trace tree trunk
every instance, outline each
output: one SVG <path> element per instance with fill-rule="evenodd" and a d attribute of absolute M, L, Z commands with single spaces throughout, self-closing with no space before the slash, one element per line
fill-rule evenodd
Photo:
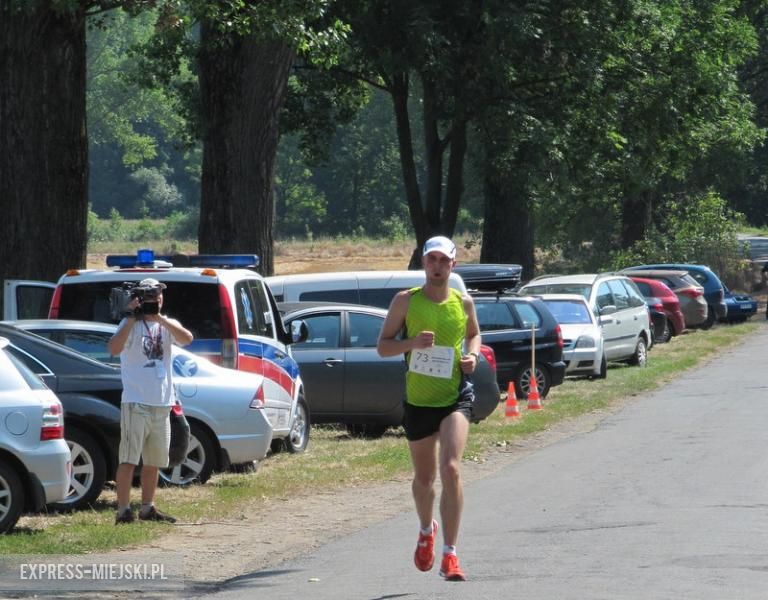
<path fill-rule="evenodd" d="M 653 195 L 651 191 L 645 190 L 635 191 L 626 192 L 622 203 L 621 218 L 621 245 L 623 249 L 629 248 L 636 242 L 644 239 L 647 230 L 651 223 L 652 213 Z"/>
<path fill-rule="evenodd" d="M 274 221 L 273 176 L 279 136 L 279 114 L 284 102 L 287 81 L 295 56 L 294 50 L 282 43 L 260 41 L 256 37 L 221 39 L 212 24 L 204 22 L 201 29 L 202 47 L 199 63 L 203 148 L 199 245 L 200 253 L 256 253 L 260 259 L 259 271 L 266 276 L 274 273 L 273 229 Z"/>
<path fill-rule="evenodd" d="M 533 219 L 526 184 L 527 178 L 520 171 L 525 168 L 519 159 L 515 162 L 522 169 L 514 169 L 508 172 L 496 172 L 493 167 L 494 161 L 490 157 L 485 161 L 484 188 L 485 204 L 482 247 L 480 261 L 487 263 L 507 263 L 520 264 L 523 268 L 523 281 L 532 278 L 535 274 Z"/>
<path fill-rule="evenodd" d="M 56 13 L 49 8 L 25 9 L 11 12 L 12 0 L 0 0 L 0 144 L 0 280 L 8 278 L 28 278 L 54 281 L 69 268 L 85 266 L 87 249 L 88 171 L 88 150 L 86 130 L 85 76 L 86 72 L 85 19 L 82 11 Z"/>

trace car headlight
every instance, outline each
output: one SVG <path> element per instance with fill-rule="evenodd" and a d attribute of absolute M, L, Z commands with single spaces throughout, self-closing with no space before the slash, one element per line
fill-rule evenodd
<path fill-rule="evenodd" d="M 579 337 L 576 343 L 575 348 L 596 348 L 596 340 L 591 336 L 584 335 Z"/>

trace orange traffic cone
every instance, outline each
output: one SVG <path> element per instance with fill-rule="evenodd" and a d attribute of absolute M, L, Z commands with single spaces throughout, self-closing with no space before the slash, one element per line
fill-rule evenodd
<path fill-rule="evenodd" d="M 508 421 L 520 417 L 521 415 L 520 409 L 517 401 L 514 382 L 509 382 L 505 406 L 505 416 Z"/>
<path fill-rule="evenodd" d="M 541 398 L 540 397 L 537 386 L 537 381 L 535 376 L 533 376 L 530 381 L 530 385 L 528 394 L 527 398 L 528 402 L 527 408 L 530 410 L 541 410 L 542 408 Z"/>

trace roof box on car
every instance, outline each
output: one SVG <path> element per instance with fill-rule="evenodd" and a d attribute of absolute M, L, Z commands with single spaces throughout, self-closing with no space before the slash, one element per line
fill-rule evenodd
<path fill-rule="evenodd" d="M 461 264 L 455 266 L 453 271 L 461 276 L 469 290 L 486 291 L 499 291 L 512 289 L 519 285 L 522 273 L 522 266 L 517 264 Z"/>

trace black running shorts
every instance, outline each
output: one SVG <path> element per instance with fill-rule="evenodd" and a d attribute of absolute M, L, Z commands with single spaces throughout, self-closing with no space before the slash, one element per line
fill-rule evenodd
<path fill-rule="evenodd" d="M 415 441 L 426 438 L 437 432 L 443 419 L 454 412 L 461 412 L 471 423 L 473 415 L 474 391 L 473 384 L 469 378 L 463 376 L 460 386 L 459 395 L 456 403 L 443 407 L 427 407 L 415 406 L 405 401 L 403 425 L 408 441 Z"/>

